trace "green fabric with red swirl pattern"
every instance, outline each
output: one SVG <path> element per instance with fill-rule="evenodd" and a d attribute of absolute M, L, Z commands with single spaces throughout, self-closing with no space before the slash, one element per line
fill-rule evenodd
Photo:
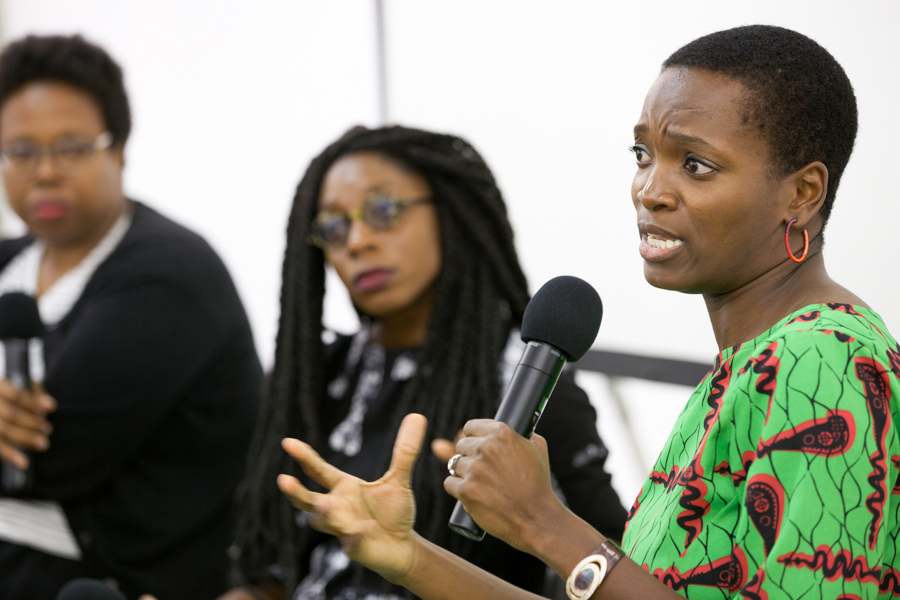
<path fill-rule="evenodd" d="M 898 394 L 900 390 L 900 348 L 875 312 L 849 304 L 811 305 L 787 317 L 758 338 L 722 352 L 685 407 L 630 512 L 623 545 L 630 557 L 667 585 L 688 598 L 832 598 L 844 600 L 900 596 L 900 560 L 897 556 L 897 541 L 900 530 L 900 437 L 898 433 Z"/>

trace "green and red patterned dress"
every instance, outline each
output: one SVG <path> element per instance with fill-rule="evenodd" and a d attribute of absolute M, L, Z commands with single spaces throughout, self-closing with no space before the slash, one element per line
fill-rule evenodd
<path fill-rule="evenodd" d="M 846 304 L 812 305 L 790 315 L 759 337 L 722 352 L 681 413 L 662 452 L 630 512 L 623 545 L 629 556 L 668 586 L 689 598 L 819 598 L 849 600 L 900 596 L 900 559 L 897 555 L 900 526 L 900 445 L 897 396 L 900 392 L 900 348 L 875 312 Z"/>

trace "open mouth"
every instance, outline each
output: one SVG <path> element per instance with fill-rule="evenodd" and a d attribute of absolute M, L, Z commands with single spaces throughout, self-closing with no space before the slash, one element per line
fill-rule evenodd
<path fill-rule="evenodd" d="M 642 237 L 639 249 L 641 255 L 644 260 L 655 262 L 663 261 L 668 259 L 682 250 L 684 246 L 684 241 L 680 239 L 672 238 L 656 234 L 645 233 Z"/>
<path fill-rule="evenodd" d="M 653 234 L 647 234 L 647 242 L 652 248 L 663 249 L 674 248 L 682 245 L 684 240 L 676 239 L 672 239 Z"/>

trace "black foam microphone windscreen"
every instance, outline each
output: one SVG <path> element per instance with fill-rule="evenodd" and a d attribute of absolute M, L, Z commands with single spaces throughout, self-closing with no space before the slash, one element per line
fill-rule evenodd
<path fill-rule="evenodd" d="M 41 336 L 43 326 L 35 299 L 31 296 L 22 292 L 10 292 L 0 296 L 0 340 L 11 339 L 27 339 Z"/>
<path fill-rule="evenodd" d="M 588 351 L 596 338 L 601 323 L 603 308 L 599 295 L 593 287 L 579 278 L 570 276 L 559 276 L 545 283 L 531 300 L 524 311 L 521 337 L 524 342 L 537 341 L 547 343 L 563 351 L 569 361 L 577 361 Z"/>

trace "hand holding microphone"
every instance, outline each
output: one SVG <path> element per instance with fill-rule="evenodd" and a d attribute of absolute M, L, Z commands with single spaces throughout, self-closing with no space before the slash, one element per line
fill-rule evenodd
<path fill-rule="evenodd" d="M 30 377 L 28 348 L 30 340 L 41 335 L 43 327 L 34 298 L 24 293 L 12 292 L 0 296 L 0 340 L 4 345 L 6 366 L 6 379 L 0 381 L 0 459 L 2 463 L 2 476 L 0 482 L 6 493 L 14 494 L 26 491 L 31 483 L 29 477 L 30 452 L 46 450 L 49 445 L 49 436 L 51 429 L 46 417 L 56 406 L 54 399 L 43 393 L 34 391 Z"/>
<path fill-rule="evenodd" d="M 523 317 L 522 338 L 527 346 L 510 382 L 495 419 L 469 421 L 464 430 L 466 437 L 457 444 L 458 455 L 451 459 L 452 473 L 445 481 L 445 489 L 459 500 L 450 520 L 451 529 L 471 539 L 481 540 L 485 531 L 475 523 L 463 507 L 464 503 L 493 534 L 515 546 L 523 524 L 542 518 L 543 503 L 556 501 L 551 488 L 546 444 L 541 436 L 529 441 L 546 403 L 567 360 L 578 360 L 587 352 L 596 337 L 602 317 L 602 305 L 598 294 L 589 284 L 575 277 L 556 277 L 542 286 L 527 306 Z"/>

